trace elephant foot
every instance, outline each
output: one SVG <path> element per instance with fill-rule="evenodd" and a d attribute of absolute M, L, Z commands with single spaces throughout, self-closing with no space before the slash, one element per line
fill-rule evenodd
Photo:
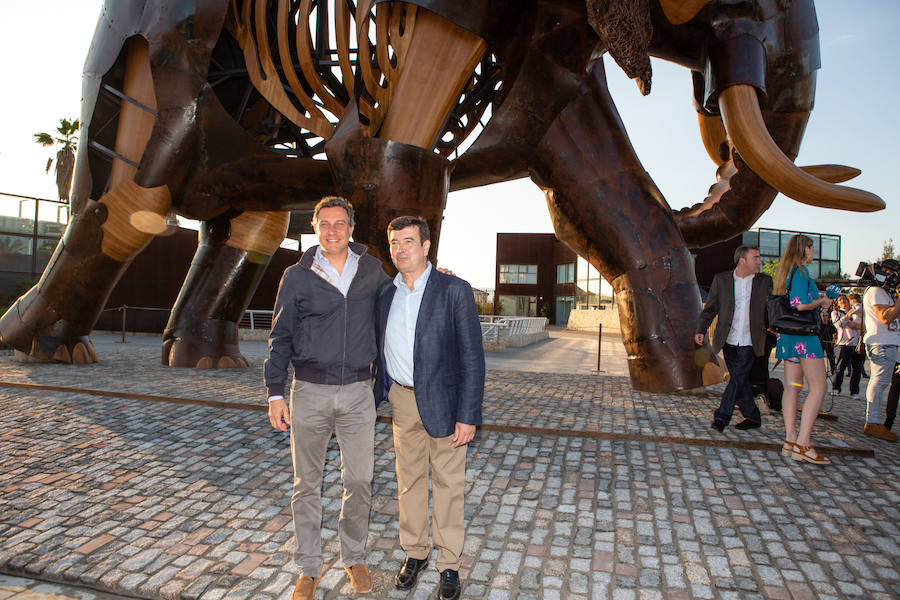
<path fill-rule="evenodd" d="M 648 392 L 662 392 L 700 387 L 704 382 L 704 376 L 711 384 L 716 377 L 714 372 L 716 360 L 705 348 L 697 349 L 692 339 L 698 323 L 699 295 L 690 267 L 690 256 L 685 249 L 674 249 L 650 263 L 622 274 L 611 282 L 616 292 L 624 343 L 627 349 L 629 369 L 634 389 Z"/>
<path fill-rule="evenodd" d="M 245 368 L 250 366 L 249 361 L 240 353 L 238 339 L 238 328 L 236 323 L 212 319 L 197 319 L 187 323 L 181 322 L 179 327 L 168 330 L 164 333 L 162 349 L 162 363 L 167 366 L 204 369 L 215 368 Z"/>
<path fill-rule="evenodd" d="M 69 364 L 90 364 L 98 361 L 96 353 L 86 331 L 63 318 L 56 311 L 42 296 L 36 286 L 14 303 L 0 319 L 0 340 L 15 348 L 15 359 L 20 362 L 57 362 Z"/>

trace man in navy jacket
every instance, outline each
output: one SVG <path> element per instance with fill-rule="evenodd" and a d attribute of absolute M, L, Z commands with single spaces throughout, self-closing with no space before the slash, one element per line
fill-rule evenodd
<path fill-rule="evenodd" d="M 321 492 L 327 446 L 333 431 L 337 437 L 341 452 L 342 506 L 339 524 L 342 560 L 355 592 L 367 593 L 374 587 L 365 559 L 374 459 L 375 404 L 371 386 L 371 364 L 376 357 L 375 304 L 379 289 L 390 282 L 378 259 L 368 254 L 366 246 L 350 242 L 354 224 L 354 207 L 341 197 L 324 197 L 315 208 L 312 223 L 320 244 L 305 251 L 298 263 L 285 270 L 278 289 L 271 335 L 269 341 L 270 355 L 263 368 L 269 403 L 269 419 L 272 427 L 285 432 L 290 425 L 294 478 L 291 508 L 295 530 L 295 561 L 302 569 L 291 600 L 312 600 L 322 571 L 321 534 L 322 511 Z M 284 400 L 288 366 L 293 364 L 294 376 L 289 401 Z"/>
<path fill-rule="evenodd" d="M 433 546 L 428 544 L 428 471 L 431 464 L 433 499 L 433 540 L 438 549 L 437 568 L 440 573 L 440 599 L 453 600 L 460 596 L 459 568 L 464 539 L 464 498 L 466 445 L 473 439 L 477 425 L 481 425 L 485 367 L 481 330 L 471 286 L 460 278 L 437 271 L 428 261 L 430 238 L 427 222 L 417 217 L 398 217 L 388 225 L 391 258 L 400 273 L 379 295 L 377 306 L 379 358 L 376 368 L 375 400 L 389 399 L 391 403 L 398 486 L 400 544 L 408 556 L 394 580 L 398 589 L 410 589 L 426 565 Z"/>

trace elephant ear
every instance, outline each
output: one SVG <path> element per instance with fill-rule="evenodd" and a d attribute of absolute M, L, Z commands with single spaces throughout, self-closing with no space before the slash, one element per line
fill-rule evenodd
<path fill-rule="evenodd" d="M 630 79 L 635 79 L 642 94 L 649 95 L 651 84 L 651 67 L 649 55 L 649 48 L 653 30 L 648 0 L 586 0 L 589 23 L 600 38 L 606 49 Z"/>

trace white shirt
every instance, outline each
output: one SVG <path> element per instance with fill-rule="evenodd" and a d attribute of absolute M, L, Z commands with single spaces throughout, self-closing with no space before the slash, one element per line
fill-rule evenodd
<path fill-rule="evenodd" d="M 412 290 L 403 282 L 402 273 L 397 273 L 393 282 L 396 288 L 388 316 L 385 335 L 384 351 L 386 370 L 391 379 L 405 386 L 414 387 L 414 348 L 416 324 L 423 294 L 432 269 L 431 263 L 426 263 L 426 270 L 416 279 Z"/>
<path fill-rule="evenodd" d="M 733 271 L 735 305 L 732 319 L 731 328 L 725 342 L 735 346 L 752 346 L 752 342 L 750 332 L 749 313 L 752 284 L 755 273 L 742 278 Z"/>
<path fill-rule="evenodd" d="M 858 343 L 859 330 L 850 328 L 849 324 L 852 322 L 859 324 L 861 319 L 861 305 L 852 305 L 846 313 L 842 310 L 838 310 L 832 311 L 831 316 L 833 322 L 837 330 L 837 336 L 835 344 L 841 346 L 847 345 L 854 346 Z"/>
<path fill-rule="evenodd" d="M 894 319 L 890 324 L 886 324 L 876 317 L 873 311 L 875 305 L 892 306 L 894 303 L 890 296 L 883 288 L 874 286 L 867 289 L 863 297 L 863 303 L 865 333 L 864 342 L 868 344 L 891 345 L 900 345 L 900 319 Z"/>

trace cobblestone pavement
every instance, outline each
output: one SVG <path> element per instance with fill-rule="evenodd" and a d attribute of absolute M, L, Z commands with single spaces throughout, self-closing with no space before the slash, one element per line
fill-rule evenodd
<path fill-rule="evenodd" d="M 75 586 L 44 582 L 32 579 L 4 575 L 0 575 L 0 600 L 123 600 L 127 597 L 82 588 Z"/>
<path fill-rule="evenodd" d="M 861 435 L 865 402 L 840 396 L 831 410 L 838 421 L 818 421 L 814 444 L 836 449 L 831 467 L 800 464 L 781 457 L 775 449 L 782 437 L 780 414 L 764 412 L 763 429 L 718 433 L 708 428 L 722 386 L 675 394 L 636 393 L 622 373 L 623 351 L 605 374 L 560 373 L 551 365 L 534 362 L 535 372 L 489 369 L 484 426 L 468 449 L 464 597 L 497 599 L 680 598 L 895 598 L 900 596 L 900 483 L 896 445 Z M 290 560 L 293 542 L 288 505 L 292 478 L 286 435 L 271 429 L 262 413 L 248 406 L 264 404 L 260 375 L 265 344 L 241 343 L 253 366 L 248 370 L 199 371 L 159 367 L 159 338 L 130 338 L 129 344 L 116 344 L 113 336 L 94 335 L 100 364 L 80 367 L 15 363 L 10 353 L 0 354 L 0 571 L 17 576 L 68 583 L 139 598 L 265 599 L 289 598 L 297 571 Z M 397 540 L 397 503 L 390 426 L 376 423 L 376 459 L 368 559 L 376 586 L 370 598 L 429 598 L 436 593 L 438 573 L 428 569 L 412 593 L 394 591 L 391 580 L 404 557 Z M 338 558 L 337 522 L 341 496 L 337 446 L 330 446 L 323 490 L 325 571 L 317 598 L 354 597 Z M 154 402 L 135 394 L 230 403 L 226 407 Z M 12 387 L 4 382 L 79 390 Z M 741 448 L 742 442 L 761 442 L 760 450 Z M 4 586 L 0 578 L 0 600 L 12 597 Z M 857 455 L 873 448 L 874 457 Z"/>

